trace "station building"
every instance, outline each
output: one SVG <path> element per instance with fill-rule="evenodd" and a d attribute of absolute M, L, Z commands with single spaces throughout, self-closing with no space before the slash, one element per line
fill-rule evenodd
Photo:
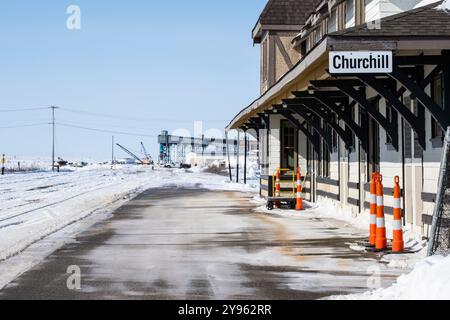
<path fill-rule="evenodd" d="M 307 200 L 315 202 L 322 198 L 327 198 L 357 214 L 369 209 L 370 177 L 375 170 L 383 175 L 385 191 L 385 212 L 389 217 L 393 212 L 393 189 L 395 176 L 400 176 L 405 227 L 427 236 L 432 220 L 445 132 L 450 125 L 450 8 L 446 1 L 394 0 L 269 0 L 252 32 L 254 43 L 260 45 L 261 57 L 261 96 L 237 114 L 226 130 L 242 130 L 255 136 L 259 141 L 261 170 L 261 197 L 272 196 L 272 177 L 279 168 L 297 170 L 299 165 L 306 178 L 305 192 Z M 293 190 L 286 171 L 281 191 L 289 193 Z"/>

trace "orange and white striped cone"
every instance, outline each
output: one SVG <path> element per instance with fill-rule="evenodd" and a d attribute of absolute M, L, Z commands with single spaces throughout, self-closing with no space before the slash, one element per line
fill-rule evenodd
<path fill-rule="evenodd" d="M 370 184 L 370 225 L 369 244 L 373 246 L 377 245 L 376 244 L 376 240 L 377 220 L 377 205 L 376 186 L 378 174 L 377 172 L 376 172 L 372 174 L 372 178 Z"/>
<path fill-rule="evenodd" d="M 394 214 L 393 227 L 393 234 L 392 251 L 398 253 L 404 251 L 404 245 L 402 225 L 402 220 L 401 197 L 401 190 L 399 182 L 400 178 L 396 175 L 394 183 L 394 209 L 393 216 Z"/>
<path fill-rule="evenodd" d="M 384 203 L 383 184 L 382 185 L 383 178 L 381 174 L 378 177 L 376 185 L 377 205 L 377 219 L 376 238 L 376 242 L 375 246 L 377 250 L 385 250 L 387 247 L 386 229 L 385 224 Z"/>
<path fill-rule="evenodd" d="M 280 169 L 277 170 L 276 179 L 276 186 L 275 197 L 281 197 L 281 173 Z M 281 208 L 281 204 L 278 200 L 275 204 L 276 208 Z"/>
<path fill-rule="evenodd" d="M 302 179 L 301 174 L 301 170 L 299 167 L 297 174 L 297 186 L 296 205 L 296 210 L 299 211 L 303 210 L 303 206 L 302 191 L 302 185 L 301 181 Z"/>

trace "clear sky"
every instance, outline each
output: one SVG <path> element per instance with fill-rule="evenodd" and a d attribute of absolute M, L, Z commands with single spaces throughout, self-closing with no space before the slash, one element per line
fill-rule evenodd
<path fill-rule="evenodd" d="M 251 30 L 267 0 L 179 0 L 167 1 L 145 0 L 112 1 L 98 0 L 39 0 L 17 0 L 2 2 L 0 16 L 0 152 L 12 156 L 49 156 L 51 151 L 50 109 L 19 112 L 3 112 L 12 109 L 58 106 L 62 108 L 56 112 L 57 124 L 57 155 L 72 160 L 87 158 L 106 160 L 110 157 L 111 134 L 70 127 L 73 126 L 142 134 L 138 137 L 115 134 L 117 142 L 139 151 L 139 143 L 143 140 L 154 157 L 157 151 L 156 136 L 162 130 L 183 128 L 193 132 L 193 120 L 204 120 L 204 129 L 217 128 L 222 130 L 235 114 L 257 97 L 259 92 L 259 48 L 252 45 Z M 74 4 L 81 8 L 81 30 L 67 30 L 67 7 Z M 73 110 L 121 117 L 106 117 L 72 112 Z"/>

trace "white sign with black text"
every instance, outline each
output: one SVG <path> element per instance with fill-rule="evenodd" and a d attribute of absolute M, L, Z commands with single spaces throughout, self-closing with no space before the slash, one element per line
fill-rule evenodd
<path fill-rule="evenodd" d="M 393 56 L 392 51 L 334 51 L 330 52 L 329 61 L 329 70 L 331 74 L 377 73 L 392 73 L 393 69 Z"/>

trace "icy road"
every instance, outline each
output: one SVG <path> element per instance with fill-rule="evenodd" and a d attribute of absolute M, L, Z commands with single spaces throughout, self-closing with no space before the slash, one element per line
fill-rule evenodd
<path fill-rule="evenodd" d="M 350 244 L 363 238 L 366 234 L 342 222 L 331 219 L 320 219 L 307 212 L 296 218 L 262 213 L 255 209 L 260 205 L 250 201 L 254 194 L 234 191 L 219 191 L 203 188 L 201 183 L 190 185 L 185 182 L 178 185 L 167 177 L 165 186 L 150 189 L 118 209 L 111 218 L 97 223 L 78 235 L 75 240 L 66 244 L 4 288 L 0 293 L 0 299 L 309 299 L 322 298 L 331 295 L 364 292 L 379 279 L 381 285 L 386 286 L 393 282 L 402 271 L 379 263 L 377 255 L 360 253 L 350 249 Z M 71 266 L 78 267 L 81 273 L 80 289 L 67 286 L 68 270 Z M 205 176 L 205 186 L 209 176 Z"/>

